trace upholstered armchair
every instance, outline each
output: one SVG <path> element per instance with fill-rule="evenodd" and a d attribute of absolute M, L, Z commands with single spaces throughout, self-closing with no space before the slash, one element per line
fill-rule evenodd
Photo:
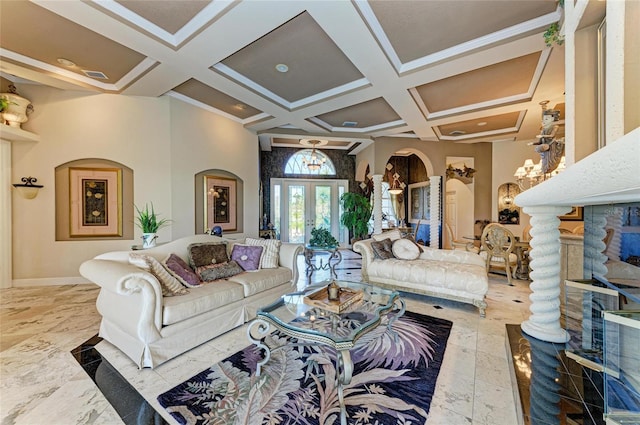
<path fill-rule="evenodd" d="M 485 260 L 487 273 L 492 268 L 497 268 L 504 269 L 506 273 L 509 285 L 513 286 L 512 281 L 517 265 L 517 255 L 513 252 L 515 247 L 515 237 L 512 232 L 502 225 L 497 223 L 491 223 L 484 228 L 481 238 L 481 247 L 480 256 Z"/>

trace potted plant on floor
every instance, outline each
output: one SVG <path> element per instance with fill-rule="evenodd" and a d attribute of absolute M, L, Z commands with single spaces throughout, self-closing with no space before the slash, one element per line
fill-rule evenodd
<path fill-rule="evenodd" d="M 142 230 L 143 234 L 142 238 L 143 242 L 142 248 L 144 249 L 156 246 L 157 232 L 159 229 L 168 225 L 171 220 L 158 218 L 158 214 L 156 214 L 152 202 L 151 205 L 151 211 L 146 203 L 143 210 L 134 205 L 137 212 L 137 216 L 135 222 L 138 227 Z"/>
<path fill-rule="evenodd" d="M 369 222 L 372 211 L 372 207 L 370 201 L 364 196 L 357 193 L 347 192 L 341 196 L 340 201 L 343 211 L 341 218 L 341 224 L 348 228 L 352 237 L 351 243 L 367 237 L 369 233 Z"/>

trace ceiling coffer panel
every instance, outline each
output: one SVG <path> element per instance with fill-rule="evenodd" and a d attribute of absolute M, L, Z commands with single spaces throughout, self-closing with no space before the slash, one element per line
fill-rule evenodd
<path fill-rule="evenodd" d="M 493 132 L 508 129 L 513 129 L 517 127 L 521 111 L 508 113 L 468 120 L 437 126 L 440 134 L 447 136 L 466 135 L 470 135 L 478 133 Z"/>
<path fill-rule="evenodd" d="M 399 120 L 399 116 L 389 104 L 382 98 L 378 98 L 372 100 L 354 105 L 334 111 L 320 115 L 316 117 L 333 127 L 343 127 L 345 122 L 350 123 L 358 123 L 355 125 L 350 125 L 350 127 L 359 128 L 366 128 L 383 124 Z"/>
<path fill-rule="evenodd" d="M 115 0 L 118 3 L 145 19 L 163 29 L 169 33 L 174 34 L 184 26 L 209 4 L 210 0 L 192 0 L 188 1 L 182 0 L 147 0 L 143 1 L 137 0 Z"/>
<path fill-rule="evenodd" d="M 418 93 L 430 113 L 441 111 L 522 94 L 528 91 L 535 73 L 540 58 L 541 52 L 534 53 L 467 72 L 416 87 Z"/>
<path fill-rule="evenodd" d="M 484 1 L 445 0 L 441 1 L 371 1 L 369 4 L 402 64 L 504 29 L 555 11 L 558 3 L 554 0 Z"/>
<path fill-rule="evenodd" d="M 362 75 L 309 14 L 304 12 L 247 46 L 223 60 L 223 64 L 257 84 L 289 102 L 294 102 L 343 85 L 361 79 Z M 283 73 L 276 70 L 278 63 L 288 66 L 288 71 Z"/>
<path fill-rule="evenodd" d="M 29 1 L 3 1 L 0 17 L 0 38 L 2 42 L 2 48 L 31 58 L 61 69 L 86 77 L 82 70 L 99 71 L 106 75 L 108 83 L 115 83 L 146 58 L 133 50 L 49 11 Z M 58 57 L 75 62 L 74 66 L 68 67 L 59 65 Z M 27 28 L 23 27 L 25 22 L 35 23 Z"/>
<path fill-rule="evenodd" d="M 229 114 L 241 119 L 245 119 L 257 115 L 262 112 L 257 109 L 247 105 L 242 102 L 199 81 L 194 79 L 190 79 L 174 88 L 173 91 Z"/>

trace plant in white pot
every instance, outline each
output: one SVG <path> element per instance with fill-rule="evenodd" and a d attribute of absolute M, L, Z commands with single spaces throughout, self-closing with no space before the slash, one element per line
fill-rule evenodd
<path fill-rule="evenodd" d="M 17 94 L 15 86 L 11 84 L 7 93 L 0 93 L 0 120 L 2 124 L 6 124 L 13 127 L 20 128 L 22 123 L 26 122 L 28 119 L 28 113 L 32 112 L 33 108 L 29 100 L 22 97 Z"/>
<path fill-rule="evenodd" d="M 142 238 L 143 242 L 142 248 L 144 249 L 156 246 L 157 232 L 159 229 L 168 225 L 172 221 L 168 219 L 159 219 L 158 215 L 155 211 L 152 202 L 150 211 L 149 207 L 146 203 L 143 210 L 134 205 L 138 215 L 135 222 L 138 227 L 142 230 L 143 234 Z"/>

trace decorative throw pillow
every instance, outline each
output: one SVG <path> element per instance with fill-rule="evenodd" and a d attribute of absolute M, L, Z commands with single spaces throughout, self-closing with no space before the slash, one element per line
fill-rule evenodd
<path fill-rule="evenodd" d="M 242 267 L 235 261 L 230 261 L 226 263 L 213 264 L 199 267 L 196 270 L 202 281 L 208 282 L 226 278 L 236 275 L 243 272 Z"/>
<path fill-rule="evenodd" d="M 259 268 L 278 268 L 279 264 L 279 251 L 281 244 L 281 240 L 268 239 L 258 239 L 246 238 L 245 243 L 246 245 L 255 246 L 262 246 L 264 249 L 260 260 L 260 264 Z"/>
<path fill-rule="evenodd" d="M 190 292 L 184 286 L 166 270 L 160 262 L 153 257 L 148 255 L 136 253 L 130 253 L 130 261 L 138 262 L 143 261 L 148 265 L 148 270 L 158 281 L 161 287 L 163 296 L 167 296 L 184 295 Z"/>
<path fill-rule="evenodd" d="M 177 255 L 172 253 L 163 262 L 163 264 L 174 277 L 186 287 L 197 287 L 202 285 L 202 282 L 199 277 L 195 272 L 182 258 Z"/>
<path fill-rule="evenodd" d="M 217 242 L 215 243 L 196 243 L 188 245 L 189 258 L 190 264 L 194 269 L 201 266 L 221 263 L 225 263 L 229 261 L 226 242 Z"/>
<path fill-rule="evenodd" d="M 376 241 L 381 241 L 388 238 L 389 239 L 393 242 L 394 241 L 402 238 L 402 236 L 401 232 L 397 229 L 392 229 L 376 235 L 371 235 L 375 242 Z"/>
<path fill-rule="evenodd" d="M 416 243 L 408 239 L 400 239 L 393 242 L 392 247 L 392 251 L 394 256 L 399 259 L 408 260 L 413 260 L 418 258 L 421 252 L 421 250 Z"/>
<path fill-rule="evenodd" d="M 232 249 L 231 256 L 231 260 L 235 261 L 246 271 L 255 270 L 259 269 L 260 261 L 264 247 L 260 246 L 252 246 L 240 244 L 235 244 Z"/>
<path fill-rule="evenodd" d="M 389 238 L 379 241 L 375 241 L 371 242 L 371 246 L 373 250 L 375 258 L 383 260 L 395 258 L 392 249 L 393 242 Z"/>

